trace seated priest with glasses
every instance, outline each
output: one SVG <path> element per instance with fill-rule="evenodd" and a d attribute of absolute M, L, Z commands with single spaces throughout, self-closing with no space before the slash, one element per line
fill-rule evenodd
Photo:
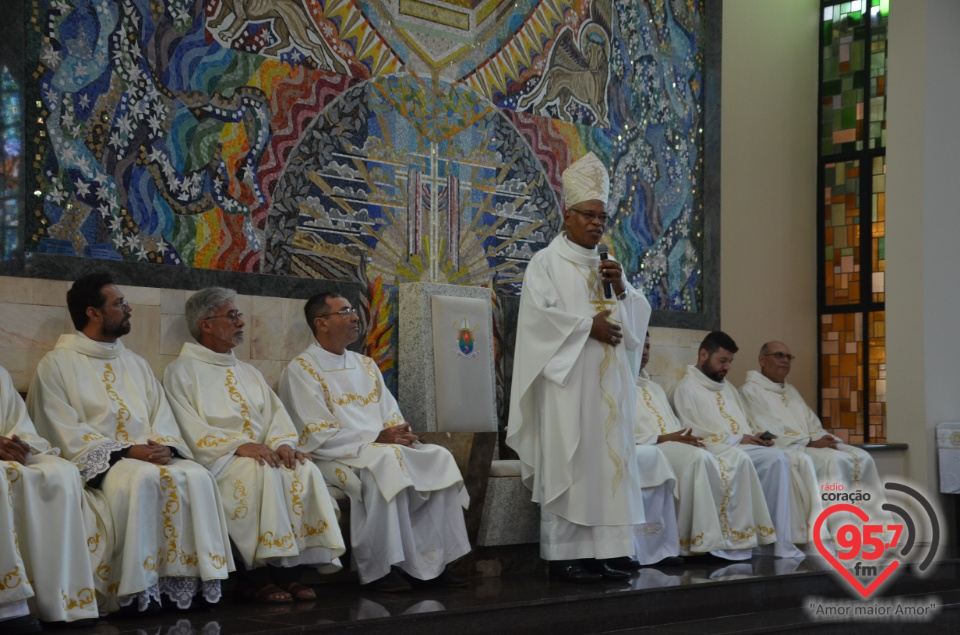
<path fill-rule="evenodd" d="M 351 547 L 361 583 L 381 592 L 411 591 L 409 579 L 445 586 L 461 586 L 468 582 L 449 571 L 446 565 L 470 551 L 462 509 L 468 502 L 462 476 L 451 453 L 439 445 L 421 444 L 403 417 L 374 360 L 345 348 L 360 337 L 359 317 L 347 299 L 334 292 L 316 294 L 306 302 L 303 314 L 316 339 L 283 370 L 279 392 L 299 432 L 299 448 L 317 460 L 328 481 L 344 490 L 351 500 Z"/>

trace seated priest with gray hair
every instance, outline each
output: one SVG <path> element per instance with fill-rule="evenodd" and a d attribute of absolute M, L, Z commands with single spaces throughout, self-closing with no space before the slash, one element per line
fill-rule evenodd
<path fill-rule="evenodd" d="M 215 476 L 221 493 L 228 531 L 237 559 L 239 596 L 249 601 L 277 604 L 315 600 L 315 591 L 299 582 L 299 565 L 308 565 L 323 572 L 340 570 L 338 557 L 346 551 L 337 520 L 338 511 L 329 494 L 320 471 L 297 446 L 297 432 L 281 402 L 255 367 L 236 358 L 233 349 L 243 341 L 243 319 L 235 304 L 236 293 L 230 289 L 206 288 L 187 299 L 185 314 L 188 327 L 197 343 L 184 343 L 180 356 L 165 369 L 164 384 L 177 421 L 196 458 Z"/>
<path fill-rule="evenodd" d="M 750 370 L 740 391 L 749 417 L 777 436 L 774 442 L 779 448 L 800 451 L 813 462 L 818 480 L 821 484 L 839 485 L 841 491 L 850 494 L 860 491 L 871 494 L 867 506 L 877 509 L 872 517 L 876 523 L 878 515 L 886 515 L 879 510 L 885 500 L 884 491 L 874 460 L 866 451 L 844 443 L 837 437 L 826 432 L 815 412 L 808 407 L 797 389 L 786 381 L 795 358 L 787 345 L 779 341 L 770 341 L 762 345 L 758 359 L 760 371 Z M 831 517 L 836 526 L 830 525 L 831 533 L 835 535 L 844 519 Z"/>
<path fill-rule="evenodd" d="M 315 340 L 282 371 L 279 392 L 299 432 L 300 449 L 317 460 L 329 482 L 343 489 L 351 499 L 351 547 L 361 583 L 382 592 L 399 592 L 412 590 L 408 578 L 444 586 L 463 586 L 467 581 L 448 570 L 448 564 L 470 551 L 462 509 L 468 503 L 462 477 L 451 453 L 441 446 L 421 443 L 403 417 L 374 360 L 346 349 L 360 337 L 359 316 L 346 298 L 331 292 L 314 295 L 304 306 L 305 317 Z"/>

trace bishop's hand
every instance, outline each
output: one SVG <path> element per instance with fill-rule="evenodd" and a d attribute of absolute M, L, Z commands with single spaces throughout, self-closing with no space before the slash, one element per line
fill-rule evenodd
<path fill-rule="evenodd" d="M 610 310 L 604 310 L 594 316 L 590 333 L 590 337 L 600 342 L 614 346 L 618 345 L 622 340 L 622 333 L 620 325 L 612 322 L 607 319 L 611 312 Z"/>

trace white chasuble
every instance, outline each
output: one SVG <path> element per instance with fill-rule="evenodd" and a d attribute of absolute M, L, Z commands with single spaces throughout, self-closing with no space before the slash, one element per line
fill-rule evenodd
<path fill-rule="evenodd" d="M 677 477 L 665 455 L 655 445 L 635 445 L 635 454 L 639 472 L 645 521 L 633 527 L 635 551 L 634 557 L 642 565 L 652 565 L 664 559 L 680 555 L 679 533 L 676 518 Z"/>
<path fill-rule="evenodd" d="M 181 436 L 161 386 L 146 361 L 117 342 L 108 348 L 82 335 L 62 335 L 55 348 L 42 359 L 29 389 L 27 406 L 39 432 L 76 464 L 85 482 L 103 476 L 95 495 L 104 499 L 113 521 L 114 545 L 111 561 L 109 610 L 115 610 L 117 597 L 126 605 L 136 593 L 142 609 L 147 599 L 160 599 L 161 592 L 183 609 L 200 593 L 209 602 L 220 601 L 220 580 L 226 579 L 233 565 L 216 482 L 195 462 Z M 113 452 L 151 440 L 172 448 L 181 456 L 164 466 L 125 457 L 111 463 Z"/>
<path fill-rule="evenodd" d="M 786 543 L 805 544 L 812 540 L 812 532 L 815 520 L 822 510 L 814 467 L 809 458 L 800 453 L 786 453 L 777 448 L 741 443 L 744 434 L 758 434 L 763 431 L 754 428 L 746 413 L 736 388 L 727 381 L 717 382 L 707 377 L 692 364 L 671 394 L 672 403 L 682 426 L 692 428 L 695 435 L 704 437 L 704 444 L 718 444 L 731 446 L 747 453 L 756 468 L 777 535 L 777 554 L 786 556 L 790 550 Z"/>
<path fill-rule="evenodd" d="M 184 343 L 179 357 L 165 369 L 164 382 L 170 403 L 183 434 L 199 462 L 215 474 L 220 490 L 229 533 L 249 570 L 261 566 L 332 565 L 333 570 L 339 568 L 338 557 L 346 551 L 337 522 L 338 510 L 329 495 L 318 468 L 310 460 L 291 469 L 258 464 L 256 459 L 235 455 L 237 448 L 248 443 L 264 444 L 275 450 L 283 444 L 296 447 L 297 433 L 280 400 L 253 366 L 238 360 L 232 352 L 220 354 L 194 343 Z"/>
<path fill-rule="evenodd" d="M 681 555 L 711 554 L 738 559 L 748 559 L 754 546 L 775 542 L 773 525 L 754 466 L 746 454 L 732 447 L 719 444 L 709 444 L 704 449 L 678 442 L 657 443 L 657 437 L 682 430 L 662 388 L 651 380 L 645 371 L 641 371 L 637 384 L 635 439 L 639 447 L 655 444 L 657 449 L 666 457 L 677 476 L 677 517 Z"/>
<path fill-rule="evenodd" d="M 819 484 L 832 486 L 840 485 L 843 489 L 831 489 L 852 494 L 857 491 L 869 492 L 871 499 L 865 506 L 875 509 L 876 514 L 871 513 L 872 522 L 879 522 L 880 508 L 885 500 L 884 489 L 874 461 L 867 451 L 840 442 L 836 449 L 808 447 L 809 442 L 828 436 L 816 414 L 808 407 L 795 387 L 787 383 L 782 384 L 773 382 L 759 372 L 751 370 L 747 374 L 746 380 L 740 391 L 749 415 L 757 424 L 777 435 L 776 445 L 784 449 L 803 452 L 813 461 Z M 836 523 L 844 520 L 842 516 L 834 515 L 828 518 Z M 838 527 L 831 526 L 831 532 L 834 536 Z"/>
<path fill-rule="evenodd" d="M 314 342 L 285 368 L 280 379 L 279 394 L 299 432 L 298 449 L 316 458 L 327 481 L 345 491 L 351 498 L 351 545 L 362 584 L 384 577 L 395 564 L 416 578 L 431 579 L 441 574 L 446 564 L 470 551 L 461 505 L 469 502 L 458 467 L 449 451 L 438 445 L 420 443 L 410 446 L 374 442 L 383 429 L 405 423 L 394 397 L 385 387 L 382 375 L 372 359 L 347 350 L 342 356 L 330 353 Z"/>
<path fill-rule="evenodd" d="M 510 410 L 506 441 L 520 456 L 522 481 L 532 492 L 532 500 L 541 505 L 541 555 L 547 560 L 618 557 L 634 553 L 632 527 L 645 522 L 633 438 L 635 386 L 650 309 L 645 297 L 627 284 L 626 299 L 604 298 L 599 272 L 599 253 L 574 245 L 562 233 L 531 259 L 525 273 L 520 302 Z M 616 347 L 589 337 L 593 315 L 609 309 L 609 320 L 622 326 L 622 340 Z"/>
<path fill-rule="evenodd" d="M 0 435 L 9 438 L 15 435 L 31 447 L 25 465 L 12 461 L 0 461 L 0 606 L 29 598 L 38 617 L 44 621 L 72 621 L 99 617 L 98 602 L 105 599 L 109 574 L 109 512 L 91 493 L 86 492 L 76 465 L 58 457 L 59 452 L 38 436 L 7 371 L 0 367 Z"/>

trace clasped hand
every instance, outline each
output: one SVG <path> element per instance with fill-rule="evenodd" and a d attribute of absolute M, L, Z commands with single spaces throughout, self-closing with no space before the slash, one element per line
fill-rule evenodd
<path fill-rule="evenodd" d="M 839 441 L 834 437 L 827 435 L 815 441 L 810 441 L 807 446 L 809 448 L 825 448 L 836 449 L 838 445 Z"/>
<path fill-rule="evenodd" d="M 398 425 L 386 428 L 381 431 L 375 441 L 377 443 L 396 444 L 409 446 L 418 441 L 418 437 L 410 431 L 410 427 L 408 423 Z"/>
<path fill-rule="evenodd" d="M 253 458 L 261 465 L 268 465 L 275 468 L 283 466 L 293 470 L 297 462 L 304 464 L 308 458 L 306 454 L 296 450 L 291 446 L 286 444 L 282 445 L 275 451 L 265 444 L 247 443 L 236 449 L 235 454 L 242 457 Z"/>
<path fill-rule="evenodd" d="M 25 465 L 27 457 L 30 455 L 30 446 L 19 438 L 16 434 L 9 437 L 0 436 L 0 460 L 17 462 Z"/>
<path fill-rule="evenodd" d="M 172 450 L 168 447 L 159 443 L 149 438 L 146 444 L 140 444 L 129 446 L 124 458 L 140 460 L 158 465 L 165 465 L 169 464 L 173 457 Z"/>

